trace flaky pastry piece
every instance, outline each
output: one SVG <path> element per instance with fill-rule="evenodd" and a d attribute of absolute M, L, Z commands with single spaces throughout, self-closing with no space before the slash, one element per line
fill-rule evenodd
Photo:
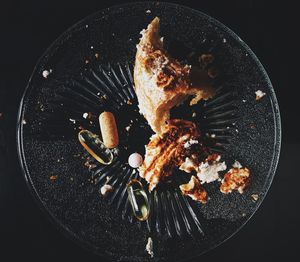
<path fill-rule="evenodd" d="M 196 125 L 193 122 L 179 119 L 172 119 L 167 121 L 165 130 L 160 137 L 157 133 L 150 138 L 150 141 L 146 147 L 146 151 L 143 164 L 139 169 L 139 175 L 149 183 L 149 191 L 152 191 L 158 183 L 171 175 L 174 169 L 180 166 L 184 161 L 187 156 L 192 158 L 199 163 L 205 158 L 207 150 L 200 141 L 201 136 L 200 132 Z M 190 141 L 199 141 L 198 143 L 194 143 L 187 147 L 186 145 Z"/>
<path fill-rule="evenodd" d="M 238 168 L 239 167 L 235 167 L 233 168 L 232 168 L 225 174 L 221 184 L 220 189 L 221 192 L 226 194 L 230 193 L 234 190 L 237 190 L 241 195 L 244 191 L 245 187 L 249 184 L 250 176 L 250 172 L 248 168 L 244 167 Z"/>
<path fill-rule="evenodd" d="M 160 36 L 159 29 L 159 18 L 157 17 L 148 25 L 147 29 L 141 32 L 142 36 L 138 45 L 136 55 L 134 70 L 134 80 L 135 90 L 138 100 L 140 113 L 143 114 L 154 132 L 160 135 L 163 131 L 166 122 L 170 117 L 170 109 L 180 104 L 191 96 L 193 98 L 190 103 L 195 105 L 201 98 L 206 100 L 214 96 L 214 91 L 209 82 L 209 78 L 206 72 L 200 70 L 194 72 L 189 65 L 184 65 L 170 56 L 163 46 L 163 40 Z"/>
<path fill-rule="evenodd" d="M 205 204 L 206 202 L 207 204 L 207 193 L 203 187 L 202 186 L 200 182 L 195 176 L 191 176 L 191 177 L 190 181 L 186 184 L 183 184 L 179 186 L 181 191 L 184 194 L 182 195 L 186 195 L 192 198 L 193 200 L 198 201 Z"/>

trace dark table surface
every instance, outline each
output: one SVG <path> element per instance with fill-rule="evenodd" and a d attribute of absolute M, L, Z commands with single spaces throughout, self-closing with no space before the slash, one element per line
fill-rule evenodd
<path fill-rule="evenodd" d="M 29 193 L 20 169 L 17 157 L 15 133 L 16 117 L 19 101 L 36 61 L 49 45 L 66 29 L 84 17 L 98 10 L 125 1 L 17 1 L 1 1 L 0 30 L 0 177 L 0 261 L 18 261 L 20 258 L 33 261 L 83 261 L 88 262 L 101 260 L 78 246 L 60 234 L 39 209 Z M 294 7 L 286 3 L 282 5 L 264 1 L 211 1 L 184 2 L 184 4 L 204 12 L 219 20 L 232 29 L 249 45 L 259 58 L 269 74 L 279 101 L 282 116 L 283 134 L 281 157 L 273 185 L 259 210 L 245 227 L 228 241 L 212 251 L 202 256 L 201 259 L 215 261 L 224 257 L 234 261 L 250 261 L 258 259 L 290 259 L 296 255 L 299 235 L 299 189 L 300 176 L 296 165 L 300 155 L 300 137 L 296 128 L 299 110 L 297 106 L 299 83 L 295 81 L 297 76 L 295 54 L 300 47 L 294 47 L 298 32 L 296 20 L 300 20 L 293 13 Z"/>

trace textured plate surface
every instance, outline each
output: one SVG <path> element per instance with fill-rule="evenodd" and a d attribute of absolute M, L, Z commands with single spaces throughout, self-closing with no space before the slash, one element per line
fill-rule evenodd
<path fill-rule="evenodd" d="M 21 103 L 18 124 L 18 135 L 19 155 L 28 185 L 42 207 L 53 221 L 69 236 L 96 253 L 114 260 L 129 261 L 149 261 L 145 248 L 148 236 L 153 237 L 155 257 L 152 261 L 181 260 L 198 255 L 216 246 L 236 232 L 251 217 L 262 201 L 272 181 L 278 160 L 280 147 L 280 122 L 279 111 L 274 91 L 266 73 L 256 57 L 243 41 L 223 25 L 202 13 L 177 5 L 147 2 L 140 4 L 130 4 L 101 11 L 81 21 L 56 40 L 39 61 L 30 80 Z M 152 212 L 148 223 L 138 222 L 131 216 L 125 186 L 128 180 L 139 176 L 126 163 L 127 155 L 134 151 L 142 152 L 151 132 L 144 119 L 138 114 L 136 100 L 132 87 L 132 69 L 139 32 L 156 16 L 161 17 L 161 30 L 169 50 L 180 59 L 185 59 L 190 52 L 198 54 L 210 52 L 216 56 L 215 65 L 221 73 L 214 84 L 218 91 L 215 98 L 194 108 L 175 110 L 172 114 L 191 118 L 192 110 L 197 112 L 196 120 L 201 127 L 203 134 L 216 134 L 210 147 L 214 151 L 221 151 L 229 166 L 237 159 L 254 173 L 251 184 L 244 194 L 233 193 L 225 196 L 219 192 L 217 183 L 206 186 L 210 199 L 206 205 L 198 204 L 183 196 L 172 187 L 155 190 L 150 197 Z M 113 166 L 105 167 L 89 162 L 90 170 L 84 165 L 88 156 L 76 139 L 80 126 L 99 134 L 98 118 L 87 120 L 82 117 L 84 112 L 91 112 L 96 116 L 104 110 L 113 111 L 117 118 L 122 146 Z M 106 180 L 106 176 L 111 178 L 106 182 L 116 187 L 114 193 L 105 199 L 99 195 L 99 188 Z M 255 100 L 255 90 L 261 90 L 267 94 L 259 101 Z M 52 69 L 47 79 L 43 78 L 42 71 Z M 258 201 L 253 201 L 251 194 L 258 194 Z M 131 125 L 130 132 L 124 132 L 127 125 Z"/>

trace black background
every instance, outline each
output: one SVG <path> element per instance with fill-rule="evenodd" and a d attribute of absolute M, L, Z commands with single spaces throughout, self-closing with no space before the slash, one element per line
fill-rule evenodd
<path fill-rule="evenodd" d="M 69 27 L 86 16 L 98 10 L 125 1 L 60 1 L 1 1 L 0 10 L 0 175 L 0 261 L 16 261 L 20 259 L 34 261 L 82 261 L 89 262 L 102 260 L 82 249 L 66 238 L 52 225 L 38 208 L 27 188 L 18 163 L 15 142 L 16 115 L 20 98 L 36 62 L 39 57 L 56 38 Z M 297 252 L 299 233 L 299 197 L 300 175 L 297 166 L 300 155 L 300 137 L 298 133 L 299 109 L 300 102 L 297 92 L 299 88 L 299 66 L 296 59 L 299 48 L 296 44 L 299 32 L 299 14 L 294 13 L 296 7 L 291 5 L 291 1 L 275 2 L 242 0 L 238 1 L 173 1 L 198 9 L 214 17 L 232 29 L 251 47 L 267 70 L 278 98 L 282 117 L 283 140 L 280 161 L 273 184 L 262 206 L 252 219 L 240 232 L 225 243 L 194 261 L 224 259 L 234 261 L 250 261 L 260 259 L 292 259 Z"/>

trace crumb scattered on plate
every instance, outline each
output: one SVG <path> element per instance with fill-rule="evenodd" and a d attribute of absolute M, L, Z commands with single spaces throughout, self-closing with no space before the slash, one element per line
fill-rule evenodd
<path fill-rule="evenodd" d="M 235 190 L 242 194 L 244 191 L 245 187 L 249 184 L 250 172 L 248 168 L 244 167 L 245 168 L 232 168 L 225 174 L 220 187 L 220 191 L 225 194 L 231 193 L 234 189 Z"/>
<path fill-rule="evenodd" d="M 202 186 L 199 180 L 194 176 L 192 176 L 190 180 L 187 184 L 183 184 L 179 186 L 180 189 L 184 196 L 185 195 L 186 195 L 192 198 L 193 200 L 198 201 L 205 204 L 206 202 L 207 204 L 207 193 L 203 187 Z"/>
<path fill-rule="evenodd" d="M 51 73 L 52 73 L 52 69 L 48 70 L 44 70 L 42 73 L 42 75 L 46 80 Z"/>
<path fill-rule="evenodd" d="M 256 202 L 257 201 L 259 197 L 258 194 L 252 194 L 251 197 L 253 200 L 254 201 Z"/>
<path fill-rule="evenodd" d="M 104 196 L 105 196 L 109 193 L 113 191 L 113 187 L 110 185 L 106 184 L 102 186 L 100 190 L 101 194 Z"/>
<path fill-rule="evenodd" d="M 256 96 L 256 100 L 258 101 L 259 100 L 267 94 L 261 91 L 262 90 L 258 90 L 255 92 Z"/>
<path fill-rule="evenodd" d="M 145 250 L 147 251 L 151 258 L 155 257 L 154 256 L 153 247 L 153 241 L 151 237 L 148 237 L 148 239 Z"/>

